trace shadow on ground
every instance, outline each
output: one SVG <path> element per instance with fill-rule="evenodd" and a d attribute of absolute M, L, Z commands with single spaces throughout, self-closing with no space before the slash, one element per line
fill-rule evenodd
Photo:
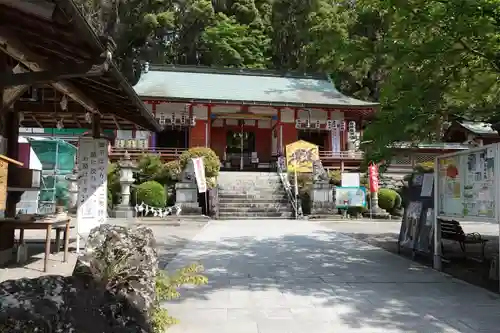
<path fill-rule="evenodd" d="M 481 262 L 477 260 L 481 255 L 481 247 L 478 245 L 467 245 L 466 254 L 461 250 L 458 243 L 444 240 L 444 255 L 449 261 L 443 263 L 443 271 L 451 275 L 456 278 L 498 293 L 499 287 L 498 281 L 489 279 L 490 262 L 492 257 L 498 253 L 498 237 L 495 237 L 486 235 L 481 237 L 489 240 L 485 249 L 485 261 Z M 397 247 L 398 234 L 394 233 L 382 233 L 378 234 L 360 233 L 346 233 L 346 235 L 393 253 L 398 255 L 398 245 Z M 432 258 L 424 255 L 417 255 L 416 261 L 429 267 L 432 267 Z M 410 250 L 402 249 L 400 255 L 407 258 L 411 258 L 412 254 Z"/>
<path fill-rule="evenodd" d="M 184 305 L 190 309 L 187 317 L 197 321 L 214 320 L 224 308 L 228 320 L 248 316 L 249 309 L 257 309 L 263 319 L 257 322 L 260 332 L 274 331 L 265 329 L 266 321 L 283 319 L 283 326 L 290 322 L 285 319 L 294 319 L 297 326 L 286 332 L 302 331 L 315 327 L 315 331 L 322 332 L 321 325 L 329 332 L 338 325 L 349 332 L 386 332 L 472 332 L 476 327 L 494 332 L 498 327 L 489 326 L 489 316 L 496 318 L 500 315 L 498 297 L 447 277 L 428 268 L 336 232 L 319 231 L 312 234 L 290 235 L 273 238 L 241 237 L 222 238 L 213 242 L 194 241 L 182 252 L 182 256 L 172 262 L 167 269 L 174 270 L 190 263 L 200 261 L 205 267 L 209 282 L 207 286 L 182 289 L 182 298 L 165 305 L 175 313 Z M 465 309 L 461 303 L 465 296 L 469 305 L 482 306 L 478 310 L 472 306 Z M 459 331 L 449 330 L 450 325 Z M 485 311 L 486 307 L 491 307 L 492 311 Z M 205 314 L 209 318 L 203 319 L 203 309 Z"/>

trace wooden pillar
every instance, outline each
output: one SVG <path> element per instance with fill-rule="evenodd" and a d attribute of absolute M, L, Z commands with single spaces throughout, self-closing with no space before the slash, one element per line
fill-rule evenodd
<path fill-rule="evenodd" d="M 17 160 L 19 159 L 19 117 L 19 113 L 14 111 L 10 109 L 5 116 L 6 131 L 5 132 L 7 140 L 7 146 L 6 153 L 7 157 Z M 20 199 L 23 192 L 8 192 L 7 197 L 6 205 L 6 209 L 5 213 L 6 217 L 16 217 L 16 206 Z M 11 171 L 18 168 L 18 166 L 13 164 L 9 164 L 8 170 L 8 175 L 15 175 L 15 171 Z"/>
<path fill-rule="evenodd" d="M 92 117 L 92 137 L 96 139 L 102 138 L 101 137 L 101 116 L 98 114 L 93 114 Z"/>
<path fill-rule="evenodd" d="M 14 230 L 10 230 L 3 228 L 0 232 L 0 261 L 2 264 L 10 260 L 12 255 L 12 250 L 11 250 L 14 245 L 14 237 L 15 235 Z M 8 136 L 7 130 L 9 128 L 6 123 L 8 116 L 7 110 L 4 110 L 0 116 L 1 129 L 1 133 L 4 138 Z M 4 53 L 0 52 L 0 75 L 8 71 L 8 57 Z M 4 106 L 4 87 L 0 85 L 0 106 Z M 19 130 L 17 127 L 17 131 Z"/>

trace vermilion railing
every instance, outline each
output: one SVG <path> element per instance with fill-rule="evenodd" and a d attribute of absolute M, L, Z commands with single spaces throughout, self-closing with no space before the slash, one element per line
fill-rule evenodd
<path fill-rule="evenodd" d="M 110 157 L 121 157 L 128 153 L 132 159 L 135 157 L 139 157 L 143 155 L 149 154 L 158 155 L 161 157 L 170 158 L 176 158 L 182 154 L 187 148 L 148 148 L 144 149 L 140 148 L 116 148 L 112 147 Z"/>
<path fill-rule="evenodd" d="M 112 147 L 110 157 L 120 157 L 124 156 L 127 151 L 132 158 L 141 156 L 145 154 L 155 154 L 165 158 L 176 158 L 182 154 L 188 148 L 122 148 L 118 148 Z M 363 152 L 351 152 L 345 151 L 341 152 L 325 151 L 319 151 L 319 155 L 320 159 L 325 160 L 359 160 L 363 159 Z"/>
<path fill-rule="evenodd" d="M 320 159 L 325 160 L 331 159 L 346 160 L 362 160 L 364 155 L 363 152 L 358 151 L 354 152 L 344 151 L 340 152 L 326 151 L 319 151 L 319 155 Z"/>

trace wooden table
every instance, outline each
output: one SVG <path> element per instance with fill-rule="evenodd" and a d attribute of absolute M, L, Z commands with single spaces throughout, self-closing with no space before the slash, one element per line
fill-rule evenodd
<path fill-rule="evenodd" d="M 44 272 L 47 272 L 48 260 L 50 255 L 51 241 L 51 234 L 52 230 L 56 229 L 56 246 L 59 247 L 60 233 L 62 228 L 64 231 L 64 253 L 63 262 L 67 262 L 69 238 L 69 234 L 71 218 L 68 217 L 60 218 L 55 217 L 41 220 L 30 221 L 11 218 L 0 219 L 0 229 L 20 229 L 20 234 L 19 245 L 25 245 L 24 234 L 24 230 L 46 230 L 44 266 Z M 61 249 L 57 248 L 57 253 Z"/>

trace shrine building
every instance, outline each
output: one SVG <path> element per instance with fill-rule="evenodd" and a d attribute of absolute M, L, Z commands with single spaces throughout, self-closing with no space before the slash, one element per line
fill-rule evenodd
<path fill-rule="evenodd" d="M 173 159 L 185 149 L 200 146 L 212 148 L 220 158 L 224 167 L 237 170 L 268 167 L 284 149 L 286 145 L 298 140 L 305 140 L 318 145 L 324 165 L 343 169 L 358 168 L 363 154 L 358 150 L 364 122 L 372 116 L 378 105 L 348 97 L 339 92 L 326 74 L 318 75 L 308 75 L 276 72 L 268 70 L 228 69 L 147 65 L 134 89 L 164 128 L 161 132 L 154 133 L 143 131 L 117 131 L 113 155 L 117 158 L 126 150 L 130 153 L 157 152 L 166 160 Z"/>

